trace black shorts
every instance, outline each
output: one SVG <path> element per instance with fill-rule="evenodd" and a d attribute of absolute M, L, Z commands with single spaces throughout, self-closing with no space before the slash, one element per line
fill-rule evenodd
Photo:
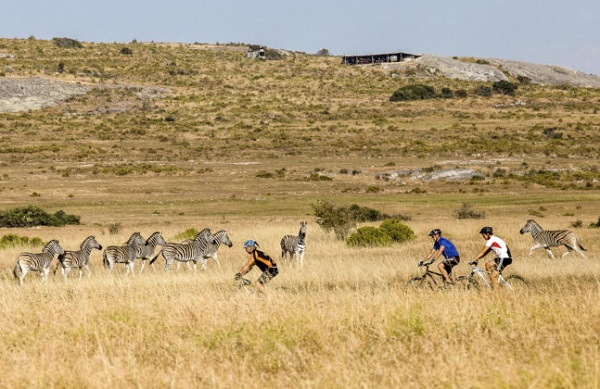
<path fill-rule="evenodd" d="M 445 259 L 443 261 L 444 268 L 449 275 L 452 271 L 452 268 L 457 265 L 458 265 L 460 261 L 460 257 L 458 256 L 454 257 L 453 257 Z"/>
<path fill-rule="evenodd" d="M 505 258 L 499 259 L 501 258 L 496 258 L 495 257 L 494 262 L 497 266 L 498 271 L 501 272 L 505 267 L 510 265 L 512 262 L 512 258 L 508 257 L 510 258 Z"/>
<path fill-rule="evenodd" d="M 258 282 L 264 285 L 266 284 L 273 278 L 278 274 L 278 270 L 277 265 L 273 267 L 269 268 L 262 273 L 258 280 Z"/>

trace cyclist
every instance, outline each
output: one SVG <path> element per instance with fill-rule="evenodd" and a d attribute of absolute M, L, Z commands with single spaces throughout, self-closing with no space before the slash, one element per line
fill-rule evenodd
<path fill-rule="evenodd" d="M 486 243 L 482 249 L 469 264 L 477 265 L 479 259 L 480 259 L 487 255 L 490 251 L 494 251 L 496 258 L 487 262 L 485 266 L 487 271 L 490 272 L 490 276 L 492 283 L 492 287 L 498 286 L 498 275 L 504 268 L 512 263 L 512 259 L 510 250 L 504 241 L 498 237 L 494 235 L 492 227 L 486 226 L 479 231 Z"/>
<path fill-rule="evenodd" d="M 257 287 L 259 291 L 264 292 L 266 291 L 265 286 L 268 282 L 278 274 L 278 269 L 276 264 L 269 255 L 256 249 L 259 245 L 253 240 L 247 240 L 243 247 L 250 256 L 250 258 L 237 274 L 235 275 L 235 279 L 238 280 L 252 269 L 256 265 L 262 272 L 257 281 Z"/>
<path fill-rule="evenodd" d="M 437 265 L 444 278 L 446 283 L 453 283 L 451 275 L 453 267 L 457 265 L 460 261 L 460 257 L 458 251 L 453 243 L 447 239 L 442 237 L 442 233 L 441 230 L 436 228 L 431 231 L 429 235 L 434 241 L 433 248 L 431 251 L 419 265 L 423 265 L 423 263 L 430 260 L 432 264 L 438 257 L 443 256 L 444 260 Z"/>

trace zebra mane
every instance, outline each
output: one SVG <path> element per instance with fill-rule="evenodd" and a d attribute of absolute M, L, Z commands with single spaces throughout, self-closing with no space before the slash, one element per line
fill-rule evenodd
<path fill-rule="evenodd" d="M 81 243 L 80 248 L 81 249 L 85 248 L 89 243 L 91 240 L 95 240 L 95 236 L 89 236 Z"/>

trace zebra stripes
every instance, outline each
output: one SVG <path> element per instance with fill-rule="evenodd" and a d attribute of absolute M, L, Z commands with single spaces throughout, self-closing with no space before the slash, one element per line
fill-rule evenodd
<path fill-rule="evenodd" d="M 528 220 L 520 231 L 520 235 L 530 231 L 536 245 L 532 246 L 529 252 L 529 256 L 531 256 L 534 249 L 544 248 L 553 260 L 555 257 L 549 247 L 552 247 L 564 245 L 568 251 L 563 254 L 561 258 L 563 258 L 574 250 L 584 258 L 586 258 L 582 251 L 587 251 L 581 244 L 573 232 L 568 230 L 543 230 L 539 224 L 533 220 Z"/>
<path fill-rule="evenodd" d="M 47 281 L 48 276 L 53 259 L 55 254 L 64 255 L 64 250 L 60 245 L 58 240 L 54 239 L 47 243 L 40 253 L 33 254 L 25 252 L 18 255 L 15 266 L 13 270 L 13 275 L 18 279 L 20 284 L 23 284 L 23 279 L 29 271 L 39 271 L 43 282 Z"/>
<path fill-rule="evenodd" d="M 140 273 L 143 272 L 147 260 L 152 259 L 156 246 L 159 245 L 163 246 L 167 243 L 163 237 L 160 232 L 154 232 L 146 241 L 146 243 L 138 248 L 136 255 L 136 258 L 141 258 L 141 266 Z"/>
<path fill-rule="evenodd" d="M 290 262 L 296 259 L 296 266 L 299 262 L 302 266 L 303 263 L 306 246 L 305 240 L 307 223 L 306 221 L 300 221 L 300 228 L 299 232 L 297 236 L 291 235 L 286 235 L 282 238 L 280 243 L 282 251 L 282 259 L 284 259 L 289 252 Z"/>
<path fill-rule="evenodd" d="M 54 275 L 60 266 L 64 278 L 67 278 L 72 268 L 78 268 L 79 272 L 79 278 L 81 281 L 82 275 L 82 269 L 85 268 L 88 274 L 88 279 L 91 275 L 91 271 L 89 265 L 89 260 L 92 249 L 102 250 L 102 245 L 96 240 L 94 236 L 89 236 L 81 243 L 79 251 L 66 251 L 58 256 L 58 262 L 54 270 Z"/>
<path fill-rule="evenodd" d="M 224 230 L 220 230 L 213 235 L 215 243 L 211 244 L 207 253 L 203 259 L 202 271 L 206 269 L 207 263 L 208 258 L 212 258 L 220 268 L 220 263 L 218 260 L 218 250 L 221 244 L 223 244 L 230 248 L 234 245 L 229 238 L 228 233 Z"/>
<path fill-rule="evenodd" d="M 145 245 L 146 241 L 140 234 L 139 232 L 135 232 L 129 239 L 126 245 L 122 246 L 108 246 L 103 253 L 103 260 L 104 266 L 108 268 L 112 273 L 112 269 L 116 263 L 125 263 L 126 275 L 128 275 L 130 271 L 133 273 L 134 260 L 141 246 Z"/>
<path fill-rule="evenodd" d="M 165 260 L 165 271 L 168 271 L 170 266 L 174 260 L 187 263 L 189 267 L 189 262 L 192 261 L 195 273 L 197 270 L 197 262 L 202 261 L 209 253 L 212 245 L 216 243 L 214 237 L 208 228 L 205 228 L 196 236 L 192 242 L 188 243 L 168 243 L 164 245 L 159 253 L 149 261 L 151 266 L 161 254 Z"/>

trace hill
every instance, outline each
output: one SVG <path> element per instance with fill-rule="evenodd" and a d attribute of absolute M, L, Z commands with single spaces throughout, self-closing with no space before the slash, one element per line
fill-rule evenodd
<path fill-rule="evenodd" d="M 119 206 L 165 202 L 177 204 L 171 214 L 193 199 L 200 202 L 233 201 L 227 211 L 257 212 L 248 201 L 269 201 L 273 205 L 259 212 L 310 213 L 309 203 L 323 196 L 393 208 L 398 196 L 427 193 L 453 194 L 456 201 L 483 194 L 555 191 L 597 192 L 600 187 L 598 126 L 600 99 L 599 89 L 572 87 L 561 81 L 559 85 L 538 85 L 530 72 L 526 78 L 483 63 L 519 86 L 515 95 L 478 95 L 478 88 L 491 85 L 491 81 L 473 81 L 443 77 L 445 66 L 432 71 L 431 63 L 446 63 L 450 60 L 427 56 L 419 63 L 393 69 L 378 66 L 354 67 L 339 64 L 339 58 L 291 53 L 271 62 L 245 58 L 245 46 L 143 43 L 117 44 L 83 43 L 79 48 L 59 47 L 53 41 L 1 39 L 0 44 L 0 87 L 4 96 L 26 102 L 33 98 L 40 110 L 29 104 L 26 111 L 0 114 L 0 126 L 3 206 L 28 202 L 51 206 L 68 205 L 85 212 L 97 212 L 84 207 L 91 203 L 113 202 Z M 388 101 L 391 94 L 401 86 L 424 83 L 438 90 L 462 91 L 464 96 L 398 103 Z M 116 210 L 96 216 L 102 224 L 122 215 Z M 464 59 L 460 64 L 477 70 L 472 59 Z M 210 205 L 202 212 L 227 212 Z M 47 106 L 48 98 L 60 99 L 61 103 Z"/>

